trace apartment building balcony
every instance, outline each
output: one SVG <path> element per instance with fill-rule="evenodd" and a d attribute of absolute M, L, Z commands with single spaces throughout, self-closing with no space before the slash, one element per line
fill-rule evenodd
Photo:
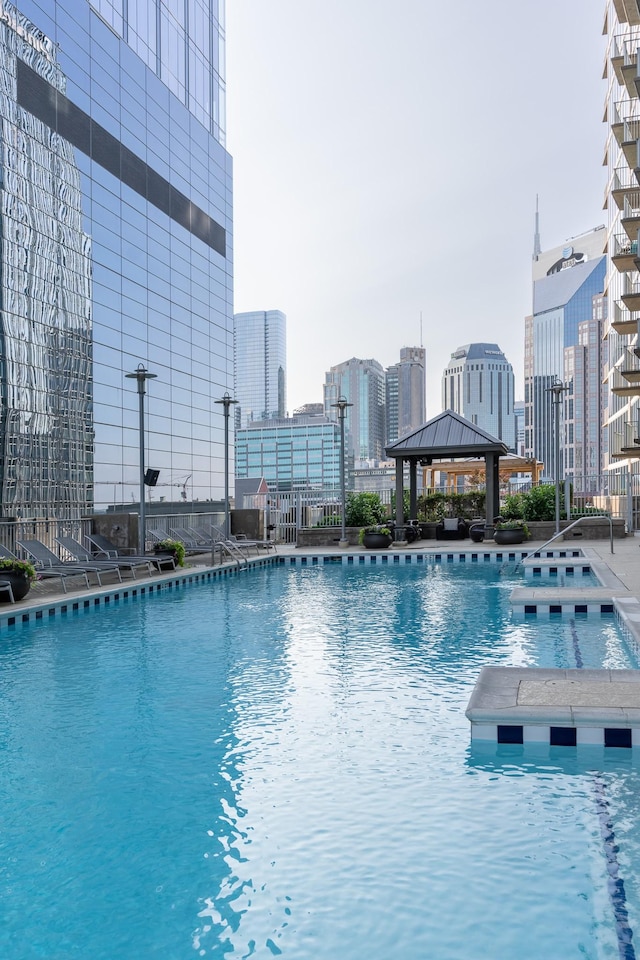
<path fill-rule="evenodd" d="M 611 377 L 609 384 L 611 392 L 618 396 L 640 396 L 640 357 L 638 357 L 634 348 L 629 348 L 625 353 L 622 364 L 611 371 Z"/>
<path fill-rule="evenodd" d="M 634 311 L 640 310 L 640 281 L 636 282 L 627 277 L 621 297 L 623 302 L 615 301 L 610 316 L 610 326 L 620 335 L 632 336 L 638 332 L 638 317 Z"/>
<path fill-rule="evenodd" d="M 618 117 L 618 110 L 616 110 L 616 116 L 611 126 L 612 133 L 623 152 L 626 161 L 630 168 L 634 169 L 640 165 L 638 161 L 638 142 L 640 139 L 640 119 L 633 117 Z M 629 102 L 620 105 L 626 108 L 625 109 L 629 110 Z"/>
<path fill-rule="evenodd" d="M 620 45 L 616 42 L 611 54 L 611 64 L 620 85 L 625 87 L 631 99 L 639 97 L 639 87 L 640 77 L 638 71 L 638 40 L 630 40 Z"/>
<path fill-rule="evenodd" d="M 632 25 L 640 24 L 640 5 L 639 0 L 613 0 L 613 4 L 617 18 L 620 23 L 628 23 Z"/>
<path fill-rule="evenodd" d="M 632 240 L 626 233 L 612 236 L 609 252 L 612 264 L 621 272 L 640 270 L 640 260 L 638 256 L 638 244 L 637 240 Z"/>
<path fill-rule="evenodd" d="M 640 170 L 630 170 L 627 166 L 616 168 L 605 192 L 605 200 L 603 205 L 603 209 L 607 209 L 607 197 L 611 195 L 619 210 L 623 211 L 625 198 L 630 194 L 634 194 L 638 192 L 640 182 L 638 178 L 640 174 Z"/>
<path fill-rule="evenodd" d="M 612 432 L 610 441 L 611 445 L 610 454 L 611 458 L 617 458 L 640 457 L 640 423 L 636 421 L 617 422 Z"/>
<path fill-rule="evenodd" d="M 625 308 L 631 313 L 640 311 L 640 280 L 632 279 L 630 275 L 625 275 L 622 289 L 621 298 Z M 624 310 L 614 311 L 615 319 L 625 325 L 623 330 L 615 328 L 618 333 L 637 332 L 637 318 L 629 316 Z"/>
<path fill-rule="evenodd" d="M 621 224 L 627 235 L 631 241 L 637 241 L 640 228 L 640 191 L 630 192 L 624 198 L 622 211 Z"/>

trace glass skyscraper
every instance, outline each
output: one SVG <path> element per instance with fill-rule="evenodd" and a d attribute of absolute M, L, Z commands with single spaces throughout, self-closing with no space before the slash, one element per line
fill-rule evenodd
<path fill-rule="evenodd" d="M 234 412 L 236 428 L 245 427 L 253 421 L 286 416 L 286 315 L 278 310 L 237 313 L 234 317 L 234 382 L 235 398 L 238 402 Z"/>
<path fill-rule="evenodd" d="M 337 408 L 333 406 L 341 395 L 352 405 L 346 409 L 345 427 L 348 432 L 348 455 L 353 458 L 355 464 L 362 460 L 379 460 L 383 458 L 385 443 L 385 373 L 380 363 L 373 359 L 351 359 L 332 367 L 325 375 L 323 397 L 325 415 L 332 420 L 337 420 Z"/>
<path fill-rule="evenodd" d="M 0 509 L 3 516 L 76 516 L 109 503 L 138 498 L 138 400 L 135 386 L 124 377 L 141 363 L 158 376 L 147 386 L 146 465 L 160 470 L 160 484 L 175 484 L 188 476 L 194 499 L 218 497 L 223 489 L 223 419 L 213 402 L 232 386 L 232 162 L 224 147 L 224 0 L 94 0 L 25 0 L 0 6 L 0 104 L 2 149 L 0 267 L 0 392 Z"/>
<path fill-rule="evenodd" d="M 556 475 L 556 444 L 554 436 L 554 413 L 550 388 L 554 382 L 565 380 L 565 349 L 579 344 L 579 324 L 592 318 L 592 298 L 604 291 L 607 258 L 602 254 L 606 243 L 606 229 L 598 227 L 548 251 L 535 254 L 533 262 L 533 313 L 525 322 L 525 454 L 544 463 L 544 476 L 553 480 Z M 567 465 L 561 461 L 558 474 L 563 475 Z M 561 460 L 566 460 L 564 446 L 560 443 Z"/>

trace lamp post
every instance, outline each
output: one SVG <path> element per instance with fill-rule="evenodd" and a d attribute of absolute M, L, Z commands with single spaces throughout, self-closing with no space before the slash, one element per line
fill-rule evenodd
<path fill-rule="evenodd" d="M 345 420 L 347 408 L 354 405 L 348 402 L 345 397 L 340 396 L 336 402 L 331 404 L 332 407 L 337 408 L 340 427 L 340 471 L 341 493 L 341 535 L 340 546 L 345 548 L 348 544 L 346 537 L 346 500 L 345 477 Z"/>
<path fill-rule="evenodd" d="M 562 400 L 562 394 L 570 388 L 564 385 L 561 381 L 555 380 L 546 391 L 551 393 L 551 400 L 554 412 L 555 470 L 555 532 L 557 535 L 560 531 L 560 484 L 561 480 L 560 459 L 561 444 L 560 443 L 560 407 Z"/>
<path fill-rule="evenodd" d="M 229 426 L 230 406 L 239 402 L 231 397 L 227 391 L 221 399 L 215 401 L 216 404 L 222 404 L 224 408 L 224 478 L 225 523 L 224 530 L 226 540 L 230 538 L 229 492 Z"/>
<path fill-rule="evenodd" d="M 138 544 L 139 555 L 144 556 L 146 540 L 145 517 L 145 461 L 144 452 L 145 448 L 144 437 L 144 401 L 146 381 L 157 377 L 157 375 L 149 372 L 141 362 L 134 372 L 126 374 L 126 378 L 135 379 L 137 383 L 139 406 L 139 444 L 140 498 Z"/>

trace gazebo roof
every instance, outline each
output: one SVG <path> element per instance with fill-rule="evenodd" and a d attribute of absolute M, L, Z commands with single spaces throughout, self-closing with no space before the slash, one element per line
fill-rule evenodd
<path fill-rule="evenodd" d="M 428 459 L 484 456 L 489 453 L 495 453 L 501 456 L 508 455 L 508 448 L 504 443 L 451 410 L 446 410 L 414 431 L 386 447 L 386 456 L 390 458 L 413 458 Z"/>

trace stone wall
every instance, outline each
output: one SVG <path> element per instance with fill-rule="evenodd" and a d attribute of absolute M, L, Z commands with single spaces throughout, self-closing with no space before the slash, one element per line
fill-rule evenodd
<path fill-rule="evenodd" d="M 580 524 L 570 530 L 562 537 L 563 541 L 605 539 L 610 539 L 610 524 L 607 519 L 599 518 L 581 520 Z M 532 540 L 544 542 L 553 536 L 556 528 L 555 521 L 527 521 L 527 525 L 530 531 Z M 613 538 L 622 538 L 626 536 L 625 523 L 624 519 L 613 519 Z M 561 531 L 570 525 L 573 521 L 561 520 L 560 525 Z"/>
<path fill-rule="evenodd" d="M 326 526 L 328 527 L 308 528 L 303 528 L 297 531 L 297 547 L 303 547 L 338 546 L 341 538 L 341 527 L 337 526 Z M 348 541 L 350 545 L 358 545 L 359 539 L 360 527 L 347 527 L 345 533 Z"/>

